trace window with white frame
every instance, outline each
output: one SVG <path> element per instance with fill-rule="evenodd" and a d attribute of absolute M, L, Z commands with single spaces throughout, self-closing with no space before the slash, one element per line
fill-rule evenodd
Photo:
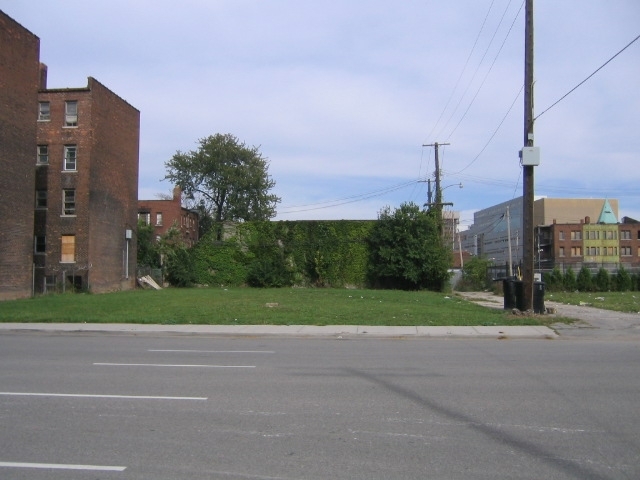
<path fill-rule="evenodd" d="M 64 189 L 63 192 L 63 215 L 76 215 L 76 194 L 75 189 Z"/>
<path fill-rule="evenodd" d="M 623 230 L 620 232 L 621 236 L 620 235 L 621 240 L 631 240 L 631 231 L 629 230 Z"/>
<path fill-rule="evenodd" d="M 150 223 L 151 216 L 150 212 L 139 212 L 138 214 L 138 218 L 139 222 L 141 222 L 145 225 L 149 225 Z"/>
<path fill-rule="evenodd" d="M 631 256 L 632 254 L 632 250 L 630 246 L 622 246 L 624 247 L 620 247 L 620 252 L 621 256 Z"/>
<path fill-rule="evenodd" d="M 77 126 L 78 122 L 78 106 L 77 101 L 65 101 L 65 120 L 64 125 L 68 127 L 74 126 L 73 127 Z"/>
<path fill-rule="evenodd" d="M 66 145 L 64 148 L 64 171 L 76 171 L 77 167 L 77 145 Z"/>
<path fill-rule="evenodd" d="M 41 165 L 45 165 L 49 163 L 49 154 L 48 145 L 38 145 L 37 148 L 37 164 Z"/>
<path fill-rule="evenodd" d="M 162 226 L 163 224 L 163 216 L 162 212 L 157 212 L 156 215 L 156 226 Z"/>
<path fill-rule="evenodd" d="M 48 102 L 39 102 L 38 122 L 39 121 L 49 121 L 50 119 L 50 103 Z"/>

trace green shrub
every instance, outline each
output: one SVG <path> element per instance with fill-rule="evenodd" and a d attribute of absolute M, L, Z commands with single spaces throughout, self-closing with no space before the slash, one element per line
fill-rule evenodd
<path fill-rule="evenodd" d="M 630 291 L 632 288 L 632 281 L 631 276 L 621 264 L 615 276 L 616 291 Z"/>
<path fill-rule="evenodd" d="M 572 268 L 568 267 L 564 274 L 563 281 L 563 285 L 565 290 L 571 292 L 577 290 L 577 283 L 576 276 Z"/>
<path fill-rule="evenodd" d="M 608 292 L 611 288 L 611 283 L 610 276 L 607 270 L 602 267 L 598 270 L 594 281 L 596 290 L 602 292 Z"/>
<path fill-rule="evenodd" d="M 592 275 L 588 267 L 583 265 L 580 270 L 576 279 L 576 285 L 578 290 L 582 292 L 588 292 L 592 291 Z"/>

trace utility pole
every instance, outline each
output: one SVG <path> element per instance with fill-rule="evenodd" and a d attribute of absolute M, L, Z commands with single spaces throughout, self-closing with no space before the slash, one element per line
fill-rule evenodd
<path fill-rule="evenodd" d="M 440 178 L 439 153 L 439 146 L 450 145 L 449 143 L 442 143 L 434 142 L 436 143 L 423 145 L 423 147 L 434 147 L 435 151 L 435 202 L 431 204 L 431 196 L 429 193 L 429 205 L 435 205 L 440 211 L 443 205 L 442 200 L 442 192 Z"/>
<path fill-rule="evenodd" d="M 511 239 L 510 216 L 509 206 L 507 206 L 506 211 L 507 222 L 508 242 L 508 275 L 510 279 L 513 276 L 512 257 Z"/>
<path fill-rule="evenodd" d="M 523 302 L 525 310 L 529 310 L 533 308 L 534 245 L 534 166 L 523 160 L 522 164 L 523 172 L 523 267 L 522 271 L 523 291 Z M 534 75 L 534 32 L 533 9 L 533 0 L 526 0 L 525 9 L 525 59 L 524 102 L 524 147 L 533 147 L 534 143 L 533 123 Z"/>

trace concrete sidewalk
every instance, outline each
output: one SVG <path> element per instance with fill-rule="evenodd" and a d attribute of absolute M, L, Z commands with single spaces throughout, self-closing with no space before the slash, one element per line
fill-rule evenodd
<path fill-rule="evenodd" d="M 553 339 L 559 337 L 551 328 L 540 326 L 371 326 L 338 325 L 334 326 L 296 325 L 285 326 L 279 325 L 160 325 L 136 324 L 47 323 L 0 323 L 0 332 L 81 333 L 144 334 L 202 335 L 223 336 L 261 336 L 339 338 L 418 338 L 431 337 L 468 338 L 483 338 L 504 339 L 508 338 Z"/>

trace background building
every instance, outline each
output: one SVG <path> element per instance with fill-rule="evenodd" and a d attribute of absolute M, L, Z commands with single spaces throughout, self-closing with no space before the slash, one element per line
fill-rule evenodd
<path fill-rule="evenodd" d="M 542 198 L 534 202 L 534 215 L 536 254 L 534 260 L 535 269 L 539 271 L 549 271 L 556 267 L 563 271 L 569 267 L 578 271 L 584 264 L 593 270 L 603 267 L 610 271 L 615 271 L 621 266 L 632 271 L 640 270 L 640 223 L 632 219 L 625 219 L 621 224 L 618 220 L 618 201 L 614 199 L 558 199 Z M 522 219 L 522 197 L 476 212 L 473 226 L 461 234 L 462 248 L 474 255 L 484 256 L 501 270 L 503 274 L 507 274 L 510 250 L 513 273 L 517 273 L 517 267 L 522 261 L 523 250 L 521 245 Z"/>
<path fill-rule="evenodd" d="M 36 292 L 73 288 L 90 290 L 96 293 L 135 287 L 136 244 L 138 177 L 140 114 L 137 110 L 93 78 L 89 77 L 87 88 L 46 89 L 46 72 L 42 72 L 43 84 L 38 97 L 36 179 L 35 185 L 36 203 L 35 228 L 36 246 L 35 261 L 36 265 L 35 278 Z"/>
<path fill-rule="evenodd" d="M 0 300 L 28 297 L 32 294 L 34 241 L 33 232 L 35 195 L 34 191 L 35 175 L 34 166 L 36 139 L 36 121 L 39 80 L 39 39 L 0 10 L 0 171 L 0 257 Z"/>
<path fill-rule="evenodd" d="M 138 219 L 146 224 L 154 226 L 154 234 L 155 240 L 167 233 L 170 228 L 175 228 L 179 230 L 185 246 L 190 247 L 197 243 L 199 236 L 199 215 L 194 211 L 186 208 L 182 206 L 181 197 L 181 189 L 176 186 L 173 191 L 172 199 L 162 200 L 142 200 L 138 201 Z"/>

